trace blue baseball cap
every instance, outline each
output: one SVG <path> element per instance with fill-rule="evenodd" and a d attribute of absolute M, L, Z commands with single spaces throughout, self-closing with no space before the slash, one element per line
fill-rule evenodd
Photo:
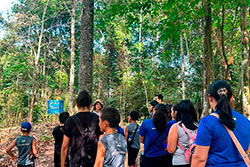
<path fill-rule="evenodd" d="M 21 125 L 21 130 L 26 131 L 30 131 L 32 127 L 30 123 L 28 122 L 23 122 Z"/>

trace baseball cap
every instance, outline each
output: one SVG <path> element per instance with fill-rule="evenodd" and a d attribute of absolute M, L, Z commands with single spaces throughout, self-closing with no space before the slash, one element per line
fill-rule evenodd
<path fill-rule="evenodd" d="M 24 131 L 30 131 L 32 127 L 30 123 L 28 122 L 23 122 L 21 125 L 21 130 Z"/>

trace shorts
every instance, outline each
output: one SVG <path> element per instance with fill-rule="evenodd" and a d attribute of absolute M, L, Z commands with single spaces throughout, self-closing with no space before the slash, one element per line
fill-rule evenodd
<path fill-rule="evenodd" d="M 132 147 L 129 147 L 128 150 L 128 165 L 130 166 L 135 164 L 137 162 L 135 162 L 139 151 L 140 150 Z"/>

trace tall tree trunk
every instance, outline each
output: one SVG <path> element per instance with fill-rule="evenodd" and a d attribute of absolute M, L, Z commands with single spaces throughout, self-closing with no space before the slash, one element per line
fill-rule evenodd
<path fill-rule="evenodd" d="M 71 17 L 71 56 L 70 63 L 71 65 L 70 70 L 70 74 L 69 91 L 69 95 L 68 112 L 72 114 L 73 112 L 73 101 L 74 87 L 74 83 L 75 69 L 74 71 L 75 66 L 74 62 L 75 58 L 75 22 L 76 22 L 75 18 L 76 4 L 76 0 L 73 0 L 72 8 Z"/>
<path fill-rule="evenodd" d="M 250 97 L 249 88 L 250 90 L 249 79 L 249 57 L 250 59 L 249 50 L 249 34 L 247 28 L 247 24 L 248 20 L 247 15 L 247 5 L 245 0 L 242 0 L 241 9 L 241 38 L 242 42 L 241 67 L 241 91 L 242 101 L 243 113 L 248 116 L 250 115 L 250 106 L 248 97 Z"/>
<path fill-rule="evenodd" d="M 185 40 L 186 44 L 186 48 L 187 56 L 189 58 L 189 62 L 191 65 L 193 61 L 193 57 L 192 54 L 189 53 L 189 49 L 187 35 L 188 37 L 188 31 L 186 31 Z"/>
<path fill-rule="evenodd" d="M 212 59 L 212 53 L 211 34 L 211 25 L 212 21 L 211 16 L 211 0 L 204 0 L 205 25 L 204 32 L 204 55 L 204 77 L 204 98 L 203 109 L 204 115 L 208 114 L 209 109 L 208 104 L 208 93 L 209 87 L 211 83 L 213 78 Z"/>
<path fill-rule="evenodd" d="M 181 69 L 182 75 L 182 98 L 185 99 L 185 65 L 184 62 L 185 64 L 184 59 L 184 55 L 183 40 L 183 35 L 181 31 L 180 38 L 180 46 L 182 61 Z"/>
<path fill-rule="evenodd" d="M 227 80 L 228 72 L 229 72 L 229 68 L 227 59 L 225 50 L 224 37 L 224 26 L 225 12 L 224 1 L 222 1 L 222 20 L 220 28 L 221 38 L 221 45 L 222 53 L 224 60 L 225 66 L 225 70 L 224 79 Z"/>
<path fill-rule="evenodd" d="M 37 49 L 37 53 L 33 53 L 35 54 L 35 59 L 34 63 L 35 67 L 35 70 L 33 74 L 33 78 L 32 81 L 33 79 L 32 90 L 32 94 L 30 108 L 29 117 L 28 121 L 32 123 L 33 116 L 33 112 L 35 96 L 35 92 L 37 76 L 38 76 L 39 72 L 38 64 L 41 50 L 41 45 L 43 34 L 44 29 L 45 17 L 47 9 L 49 2 L 49 0 L 47 0 L 47 2 L 43 12 L 41 27 Z"/>
<path fill-rule="evenodd" d="M 80 46 L 80 50 L 79 71 L 79 92 L 83 90 L 86 90 L 92 96 L 93 76 L 93 32 L 94 24 L 93 26 L 94 12 L 94 0 L 83 0 L 82 2 L 82 6 L 81 27 L 81 32 L 80 39 L 81 37 Z"/>
<path fill-rule="evenodd" d="M 143 62 L 142 61 L 143 58 L 141 54 L 142 40 L 142 11 L 143 13 L 142 8 L 141 6 L 140 12 L 140 16 L 139 31 L 139 55 L 140 53 L 139 63 L 140 75 L 143 76 L 143 72 L 142 65 Z M 143 77 L 142 78 L 142 82 L 144 89 L 146 100 L 146 106 L 148 106 L 148 96 L 147 87 Z"/>

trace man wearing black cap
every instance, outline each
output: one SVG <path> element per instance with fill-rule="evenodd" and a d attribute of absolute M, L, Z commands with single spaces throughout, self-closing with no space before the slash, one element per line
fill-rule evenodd
<path fill-rule="evenodd" d="M 154 100 L 150 102 L 149 105 L 149 110 L 150 116 L 152 119 L 154 112 L 154 110 L 155 106 L 159 103 L 155 100 Z"/>

